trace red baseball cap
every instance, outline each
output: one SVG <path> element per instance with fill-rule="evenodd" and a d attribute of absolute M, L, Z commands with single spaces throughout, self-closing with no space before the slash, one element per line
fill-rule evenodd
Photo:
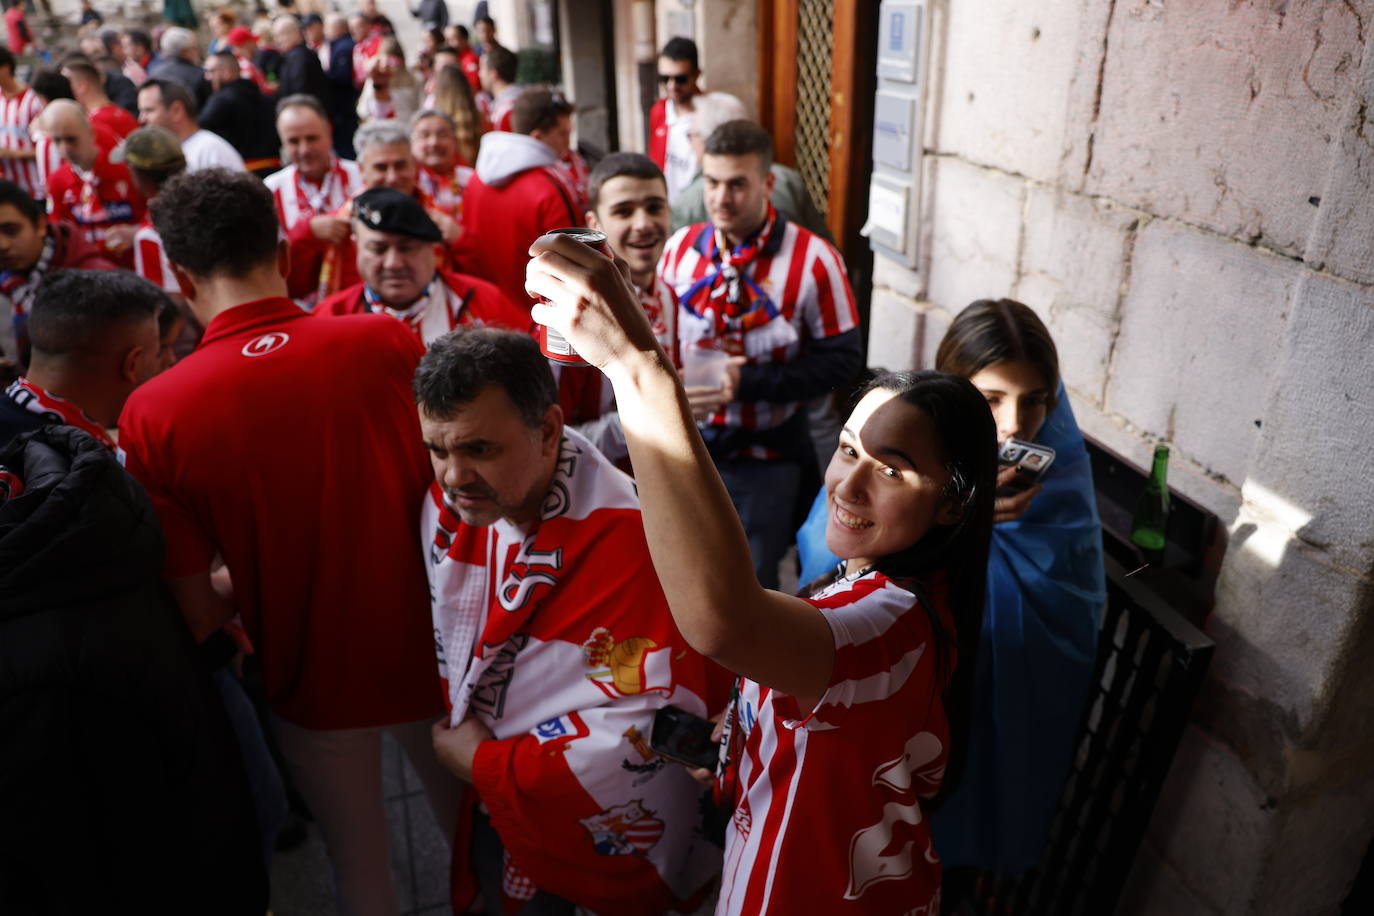
<path fill-rule="evenodd" d="M 234 45 L 254 43 L 256 39 L 251 29 L 242 25 L 238 25 L 231 29 L 227 34 L 227 40 L 229 44 Z"/>

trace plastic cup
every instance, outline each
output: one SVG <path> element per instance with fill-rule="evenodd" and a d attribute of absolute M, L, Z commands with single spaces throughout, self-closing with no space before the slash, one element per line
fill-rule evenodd
<path fill-rule="evenodd" d="M 729 357 L 727 353 L 719 349 L 703 347 L 689 347 L 683 351 L 683 383 L 685 387 L 718 388 L 722 386 Z"/>

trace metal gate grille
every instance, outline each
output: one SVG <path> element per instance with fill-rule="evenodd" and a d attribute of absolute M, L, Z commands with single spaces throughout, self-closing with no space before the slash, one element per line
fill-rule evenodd
<path fill-rule="evenodd" d="M 1107 556 L 1108 600 L 1091 693 L 1078 741 L 1077 751 L 1039 868 L 1015 878 L 982 872 L 973 889 L 973 911 L 980 916 L 1097 916 L 1114 912 L 1214 650 L 1214 643 L 1172 608 L 1132 584 L 1121 564 Z"/>
<path fill-rule="evenodd" d="M 830 171 L 831 78 L 833 66 L 833 18 L 834 0 L 800 0 L 798 8 L 797 55 L 797 86 L 795 140 L 796 165 L 816 205 L 823 215 L 827 212 Z"/>

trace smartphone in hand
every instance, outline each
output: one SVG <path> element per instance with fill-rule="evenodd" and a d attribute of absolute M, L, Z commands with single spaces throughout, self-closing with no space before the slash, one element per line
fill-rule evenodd
<path fill-rule="evenodd" d="M 650 741 L 650 748 L 667 758 L 692 767 L 715 770 L 718 761 L 720 745 L 711 738 L 715 725 L 711 721 L 692 714 L 675 706 L 669 705 L 656 710 Z"/>
<path fill-rule="evenodd" d="M 999 466 L 1013 466 L 1017 469 L 1012 482 L 998 489 L 997 496 L 1005 496 L 1014 495 L 1036 485 L 1055 460 L 1055 450 L 1047 446 L 1009 437 L 999 448 Z"/>

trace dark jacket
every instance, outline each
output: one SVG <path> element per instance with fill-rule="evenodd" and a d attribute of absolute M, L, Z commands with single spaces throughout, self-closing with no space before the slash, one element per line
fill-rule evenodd
<path fill-rule="evenodd" d="M 280 146 L 275 127 L 275 102 L 261 92 L 251 79 L 242 78 L 227 84 L 211 95 L 199 116 L 199 126 L 215 133 L 227 140 L 246 161 L 275 157 L 279 155 Z"/>
<path fill-rule="evenodd" d="M 122 74 L 112 71 L 105 71 L 105 93 L 114 103 L 136 115 L 138 114 L 137 105 L 137 89 L 131 80 Z"/>
<path fill-rule="evenodd" d="M 203 105 L 209 94 L 210 86 L 204 75 L 202 68 L 182 58 L 172 57 L 159 59 L 156 63 L 151 64 L 147 71 L 150 78 L 170 80 L 182 84 L 193 96 L 199 105 Z"/>
<path fill-rule="evenodd" d="M 22 494 L 0 502 L 0 736 L 0 912 L 60 914 L 119 912 L 262 914 L 267 906 L 266 875 L 249 791 L 228 721 L 208 675 L 197 662 L 191 637 L 160 579 L 164 543 L 153 507 L 141 486 L 121 468 L 108 448 L 73 426 L 53 425 L 22 435 L 0 448 L 0 463 L 24 481 Z"/>
<path fill-rule="evenodd" d="M 449 14 L 445 0 L 421 0 L 417 8 L 411 12 L 415 17 L 420 20 L 422 27 L 428 31 L 436 28 L 442 29 L 449 24 Z"/>
<path fill-rule="evenodd" d="M 345 35 L 330 42 L 329 68 L 326 73 L 329 96 L 324 102 L 333 122 L 333 146 L 335 153 L 342 158 L 353 159 L 355 155 L 352 142 L 358 123 L 356 108 L 359 92 L 353 81 L 353 66 L 352 59 L 355 43 L 351 36 Z"/>
<path fill-rule="evenodd" d="M 304 43 L 299 43 L 284 53 L 279 69 L 277 94 L 279 98 L 301 93 L 313 96 L 319 100 L 322 106 L 329 103 L 329 91 L 327 82 L 317 54 L 309 49 Z"/>

